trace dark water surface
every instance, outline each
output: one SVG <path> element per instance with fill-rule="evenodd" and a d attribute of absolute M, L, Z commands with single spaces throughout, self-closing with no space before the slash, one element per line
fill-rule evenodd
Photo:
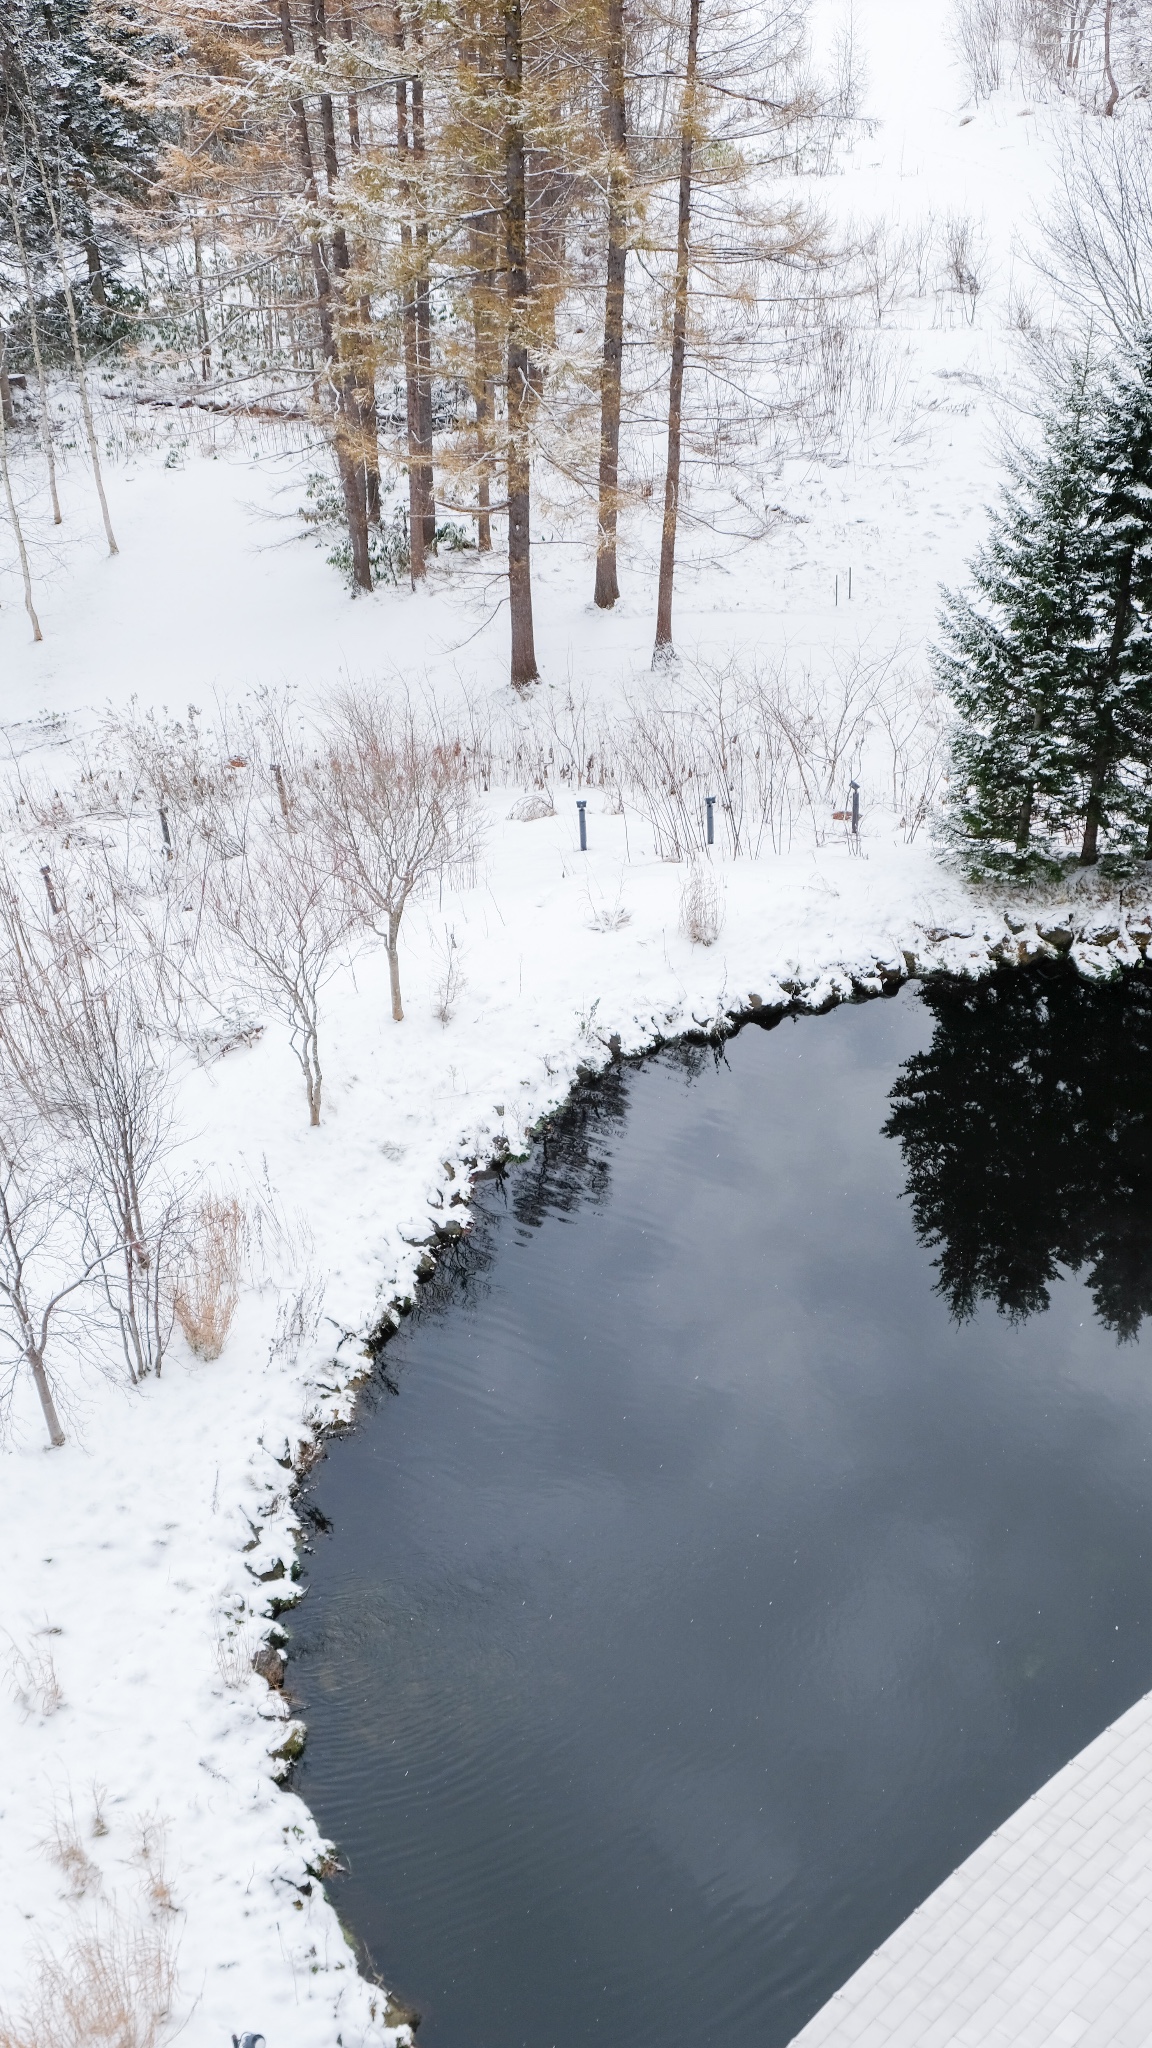
<path fill-rule="evenodd" d="M 881 1939 L 1031 1791 L 1152 1684 L 1152 1357 L 1140 1320 L 1152 1302 L 1152 1192 L 1148 1186 L 1151 975 L 1097 989 L 1057 974 L 916 994 L 741 1034 L 722 1055 L 664 1056 L 590 1090 L 534 1160 L 485 1190 L 478 1236 L 383 1358 L 388 1379 L 317 1471 L 306 1502 L 316 1528 L 290 1671 L 310 1728 L 299 1787 L 351 1866 L 333 1896 L 394 1987 L 424 2011 L 421 2048 L 663 2048 L 681 2038 L 779 2048 Z"/>

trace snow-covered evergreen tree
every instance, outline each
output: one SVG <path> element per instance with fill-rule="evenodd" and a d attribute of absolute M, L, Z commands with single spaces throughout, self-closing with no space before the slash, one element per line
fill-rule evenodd
<path fill-rule="evenodd" d="M 1014 455 L 989 540 L 973 562 L 971 593 L 946 593 L 935 667 L 957 710 L 952 766 L 953 820 L 975 855 L 994 865 L 998 848 L 1023 855 L 1035 835 L 1067 827 L 1076 792 L 1067 709 L 1086 694 L 1094 636 L 1087 539 L 1094 478 L 1092 424 L 1095 396 L 1089 364 L 1080 360 L 1068 375 L 1057 406 L 1045 422 L 1041 446 Z"/>
<path fill-rule="evenodd" d="M 155 167 L 156 143 L 148 118 L 116 96 L 135 80 L 139 23 L 123 0 L 7 0 L 0 12 L 0 115 L 4 160 L 0 164 L 0 246 L 31 262 L 38 273 L 51 272 L 58 260 L 57 231 L 69 258 L 83 266 L 91 303 L 101 309 L 108 303 L 108 258 L 118 206 L 145 198 Z"/>
<path fill-rule="evenodd" d="M 1109 367 L 1093 431 L 1096 471 L 1087 533 L 1092 601 L 1098 636 L 1086 700 L 1075 707 L 1074 729 L 1086 795 L 1083 860 L 1096 860 L 1101 827 L 1147 851 L 1152 843 L 1152 336 L 1147 336 Z"/>
<path fill-rule="evenodd" d="M 971 593 L 946 593 L 935 665 L 958 711 L 953 741 L 952 820 L 975 866 L 1023 866 L 1051 834 L 1081 837 L 1080 861 L 1096 862 L 1102 831 L 1113 846 L 1144 852 L 1152 822 L 1152 342 L 1142 344 L 1102 378 L 1083 357 L 1068 370 L 1043 428 L 1040 448 L 1016 455 L 989 541 L 973 564 Z"/>

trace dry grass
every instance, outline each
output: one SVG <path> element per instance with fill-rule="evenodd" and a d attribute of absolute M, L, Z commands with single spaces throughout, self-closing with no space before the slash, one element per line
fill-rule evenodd
<path fill-rule="evenodd" d="M 9 1684 L 14 1697 L 25 1712 L 38 1714 L 43 1718 L 50 1718 L 63 1704 L 63 1695 L 50 1649 L 32 1645 L 25 1652 L 13 1645 L 9 1657 Z"/>
<path fill-rule="evenodd" d="M 443 942 L 433 942 L 440 970 L 434 992 L 433 1014 L 445 1026 L 452 1021 L 460 998 L 467 984 L 463 969 L 463 956 L 454 928 L 445 928 Z"/>
<path fill-rule="evenodd" d="M 140 1823 L 140 1842 L 139 1855 L 144 1875 L 144 1890 L 150 1906 L 156 1911 L 176 1911 L 176 1904 L 167 1878 L 165 1864 L 167 1829 L 167 1822 L 155 1813 L 144 1817 Z"/>
<path fill-rule="evenodd" d="M 510 820 L 522 822 L 532 822 L 555 815 L 555 807 L 550 793 L 546 790 L 536 790 L 528 793 L 517 800 L 508 814 Z"/>
<path fill-rule="evenodd" d="M 587 891 L 589 913 L 588 922 L 589 928 L 604 933 L 614 932 L 625 928 L 631 921 L 631 912 L 623 904 L 623 877 L 613 899 L 609 898 L 590 884 Z"/>
<path fill-rule="evenodd" d="M 243 1206 L 235 1197 L 208 1196 L 200 1203 L 173 1297 L 173 1309 L 184 1335 L 195 1355 L 205 1359 L 218 1359 L 226 1341 L 238 1301 L 239 1283 L 248 1244 L 248 1222 Z"/>
<path fill-rule="evenodd" d="M 64 1875 L 71 1895 L 75 1900 L 100 1890 L 102 1880 L 100 1868 L 88 1854 L 81 1841 L 74 1813 L 65 1817 L 58 1812 L 55 1817 L 52 1837 L 45 1845 L 48 1854 Z"/>
<path fill-rule="evenodd" d="M 681 890 L 680 909 L 680 929 L 693 944 L 711 946 L 719 936 L 723 920 L 718 892 L 711 870 L 703 861 L 692 861 Z"/>
<path fill-rule="evenodd" d="M 276 1331 L 269 1348 L 269 1360 L 281 1355 L 291 1363 L 295 1362 L 303 1348 L 314 1341 L 322 1315 L 326 1282 L 308 1265 L 301 1284 L 294 1293 L 282 1301 L 278 1310 Z"/>
<path fill-rule="evenodd" d="M 81 1935 L 62 1955 L 43 1953 L 24 2010 L 18 2015 L 0 2013 L 0 2048 L 157 2048 L 172 2008 L 176 1982 L 175 1962 L 168 1932 L 164 1927 L 128 1927 L 114 1916 Z"/>
<path fill-rule="evenodd" d="M 262 1638 L 248 1623 L 231 1624 L 223 1620 L 218 1624 L 215 1642 L 215 1658 L 221 1679 L 229 1689 L 238 1689 L 246 1683 L 252 1672 L 252 1660 Z"/>

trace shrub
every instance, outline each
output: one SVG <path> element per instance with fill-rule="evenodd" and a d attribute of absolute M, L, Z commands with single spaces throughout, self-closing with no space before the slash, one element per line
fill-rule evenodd
<path fill-rule="evenodd" d="M 238 1199 L 207 1196 L 199 1205 L 173 1297 L 173 1309 L 184 1335 L 194 1353 L 205 1360 L 218 1358 L 225 1344 L 238 1301 L 239 1282 L 247 1246 L 247 1217 Z"/>
<path fill-rule="evenodd" d="M 691 943 L 709 946 L 716 942 L 722 927 L 723 919 L 717 888 L 711 870 L 705 863 L 694 860 L 690 864 L 681 892 L 680 907 L 680 928 Z"/>
<path fill-rule="evenodd" d="M 348 536 L 343 496 L 334 480 L 318 472 L 309 477 L 306 486 L 307 504 L 299 510 L 302 521 L 324 541 L 333 543 L 326 562 L 341 573 L 350 589 L 355 590 L 351 542 Z M 406 506 L 397 503 L 380 523 L 368 525 L 368 553 L 373 582 L 397 585 L 409 575 L 411 560 Z M 435 528 L 434 551 L 461 552 L 473 549 L 476 543 L 458 523 L 446 522 Z"/>

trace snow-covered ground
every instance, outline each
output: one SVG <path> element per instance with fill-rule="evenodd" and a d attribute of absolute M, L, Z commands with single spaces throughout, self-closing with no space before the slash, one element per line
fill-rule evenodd
<path fill-rule="evenodd" d="M 841 837 L 719 867 L 724 925 L 713 947 L 692 946 L 678 928 L 682 870 L 658 860 L 644 826 L 589 790 L 589 852 L 579 853 L 574 792 L 558 789 L 556 815 L 527 823 L 508 817 L 516 790 L 494 792 L 476 885 L 414 907 L 404 928 L 405 1024 L 391 1023 L 383 952 L 360 950 L 325 996 L 325 1114 L 308 1128 L 298 1067 L 274 1019 L 255 1045 L 177 1072 L 181 1166 L 241 1198 L 257 1226 L 252 1276 L 223 1356 L 207 1364 L 174 1345 L 161 1378 L 131 1389 L 95 1369 L 72 1385 L 66 1448 L 48 1453 L 25 1389 L 0 1460 L 0 1514 L 5 1560 L 0 1606 L 0 2006 L 19 2011 L 47 1954 L 63 1957 L 95 1926 L 109 1942 L 165 1939 L 178 1976 L 173 2010 L 188 2048 L 258 2027 L 272 2048 L 349 2048 L 385 2037 L 382 1995 L 363 1982 L 321 1884 L 326 1848 L 273 1753 L 292 1741 L 288 1707 L 249 1667 L 272 1611 L 293 1592 L 292 1462 L 322 1424 L 350 1414 L 364 1333 L 409 1289 L 434 1228 L 464 1219 L 469 1169 L 503 1138 L 514 1152 L 583 1066 L 688 1029 L 720 1027 L 757 999 L 818 1001 L 931 965 L 976 969 L 1041 945 L 1031 921 L 979 902 L 877 803 L 867 810 L 859 855 Z M 842 220 L 972 217 L 988 277 L 973 317 L 937 294 L 902 303 L 879 333 L 903 394 L 891 419 L 837 463 L 793 460 L 761 480 L 780 517 L 768 536 L 718 561 L 712 540 L 679 580 L 676 636 L 682 653 L 825 663 L 860 653 L 922 671 L 940 583 L 960 581 L 995 486 L 998 440 L 1022 373 L 1010 306 L 1045 297 L 1019 252 L 1048 184 L 1059 115 L 1004 98 L 971 114 L 947 53 L 943 0 L 856 0 L 854 28 L 868 64 L 867 110 L 877 121 L 818 196 Z M 65 475 L 65 526 L 55 535 L 28 509 L 43 645 L 31 647 L 14 562 L 0 572 L 0 704 L 15 771 L 66 786 L 105 705 L 204 708 L 285 687 L 316 708 L 346 679 L 497 701 L 506 693 L 506 619 L 476 557 L 454 558 L 421 594 L 385 589 L 353 603 L 295 519 L 310 461 L 251 433 L 120 408 L 108 486 L 121 554 L 104 556 L 90 483 L 78 453 Z M 589 541 L 559 530 L 535 549 L 540 694 L 578 689 L 608 708 L 648 670 L 653 621 L 652 533 L 627 527 L 620 606 L 608 615 L 592 607 Z M 1079 904 L 1041 907 L 1042 926 L 1071 921 L 1087 971 L 1147 942 L 1140 906 L 1110 907 L 1087 887 Z M 466 983 L 447 1026 L 432 1013 L 450 931 Z M 33 843 L 9 830 L 8 854 L 27 860 Z"/>

